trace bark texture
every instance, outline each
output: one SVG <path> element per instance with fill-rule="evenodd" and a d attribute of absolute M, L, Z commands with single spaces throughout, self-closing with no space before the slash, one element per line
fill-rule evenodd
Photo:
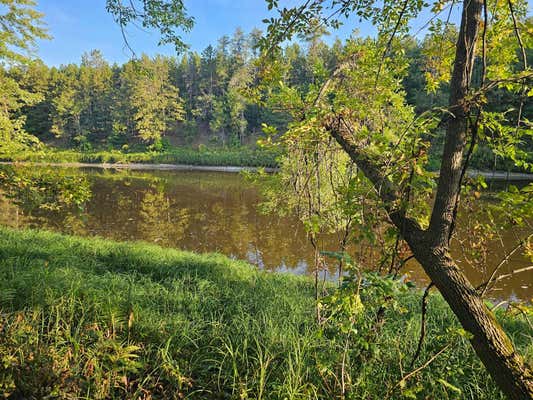
<path fill-rule="evenodd" d="M 472 336 L 471 343 L 475 351 L 495 381 L 510 400 L 526 400 L 533 399 L 533 375 L 531 369 L 516 352 L 511 341 L 486 306 L 481 297 L 451 257 L 449 251 L 449 235 L 452 228 L 455 205 L 460 191 L 463 154 L 466 146 L 468 130 L 467 122 L 470 109 L 468 98 L 483 8 L 483 0 L 464 0 L 462 20 L 456 47 L 455 62 L 450 86 L 451 92 L 449 102 L 450 110 L 453 115 L 448 122 L 439 180 L 435 201 L 428 230 L 424 230 L 413 220 L 406 217 L 402 211 L 396 208 L 400 195 L 392 183 L 382 175 L 379 167 L 364 153 L 364 147 L 355 142 L 348 124 L 344 122 L 342 116 L 337 116 L 325 122 L 325 127 L 350 156 L 372 183 L 383 201 L 391 220 L 396 226 L 409 245 L 414 255 L 432 281 L 439 290 L 462 325 Z"/>

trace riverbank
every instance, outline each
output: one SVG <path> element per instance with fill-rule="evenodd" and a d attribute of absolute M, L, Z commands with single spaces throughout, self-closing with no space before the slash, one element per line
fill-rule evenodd
<path fill-rule="evenodd" d="M 339 394 L 341 370 L 345 371 L 345 386 L 355 398 L 382 398 L 401 378 L 416 347 L 420 325 L 420 293 L 412 290 L 402 295 L 397 306 L 386 311 L 384 324 L 376 340 L 368 347 L 354 336 L 344 358 L 345 341 L 339 337 L 318 329 L 314 321 L 313 283 L 309 278 L 260 271 L 245 263 L 214 254 L 201 255 L 139 243 L 123 243 L 67 236 L 45 232 L 0 228 L 0 327 L 0 361 L 6 368 L 0 370 L 0 392 L 22 398 L 32 395 L 84 398 L 224 398 L 303 399 L 336 398 Z M 454 334 L 458 327 L 447 306 L 438 295 L 430 295 L 427 332 L 418 365 L 424 363 L 454 336 L 453 345 L 427 368 L 401 385 L 403 391 L 424 398 L 455 398 L 498 399 L 502 398 L 463 336 Z M 532 359 L 533 347 L 526 324 L 517 319 L 500 315 L 502 322 L 516 341 L 522 353 Z M 364 318 L 375 319 L 374 309 L 366 309 Z"/>
<path fill-rule="evenodd" d="M 256 171 L 260 169 L 272 174 L 278 170 L 278 165 L 276 160 L 277 154 L 269 151 L 244 147 L 238 148 L 206 148 L 198 149 L 173 147 L 163 152 L 134 152 L 108 151 L 84 152 L 46 148 L 40 151 L 33 151 L 21 152 L 14 155 L 0 157 L 0 164 L 13 164 L 60 167 L 143 170 L 184 171 L 205 171 L 238 173 L 244 171 Z M 490 181 L 533 181 L 533 174 L 516 172 L 496 171 L 484 171 L 472 169 L 467 172 L 469 177 L 481 176 Z M 438 176 L 438 172 L 434 173 Z"/>
<path fill-rule="evenodd" d="M 65 162 L 61 163 L 41 162 L 8 162 L 2 161 L 0 165 L 17 165 L 28 166 L 51 167 L 76 168 L 95 168 L 104 169 L 150 171 L 201 171 L 216 172 L 239 173 L 245 171 L 249 171 L 254 172 L 260 169 L 268 173 L 272 173 L 277 172 L 278 168 L 262 167 L 225 166 L 195 165 L 171 164 L 159 164 L 123 163 L 91 163 Z"/>
<path fill-rule="evenodd" d="M 245 171 L 249 171 L 254 172 L 260 169 L 268 173 L 275 173 L 279 169 L 275 167 L 231 166 L 217 165 L 170 164 L 132 163 L 93 163 L 71 162 L 48 162 L 14 161 L 0 161 L 0 165 L 13 165 L 53 167 L 76 168 L 93 168 L 123 170 L 170 171 L 201 171 L 216 172 L 239 173 Z M 472 178 L 481 176 L 490 181 L 533 181 L 533 174 L 499 171 L 490 171 L 468 170 L 467 175 Z"/>
<path fill-rule="evenodd" d="M 0 161 L 7 162 L 21 162 L 43 164 L 81 166 L 88 164 L 109 168 L 134 168 L 141 169 L 143 165 L 150 165 L 149 169 L 154 169 L 153 165 L 159 165 L 161 169 L 179 168 L 195 166 L 224 167 L 277 168 L 276 153 L 262 149 L 254 149 L 246 147 L 233 148 L 209 147 L 202 147 L 197 149 L 182 147 L 171 147 L 161 152 L 124 152 L 116 150 L 94 151 L 85 152 L 47 148 L 39 150 L 25 151 L 0 157 Z"/>
<path fill-rule="evenodd" d="M 467 175 L 472 178 L 476 177 L 481 176 L 487 180 L 492 181 L 533 181 L 533 174 L 525 173 L 514 172 L 498 171 L 483 171 L 472 169 L 467 171 Z"/>

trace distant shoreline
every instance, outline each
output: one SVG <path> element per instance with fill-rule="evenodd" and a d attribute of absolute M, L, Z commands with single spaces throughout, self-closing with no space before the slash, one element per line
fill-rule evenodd
<path fill-rule="evenodd" d="M 0 162 L 0 165 L 18 165 L 41 166 L 72 168 L 99 168 L 103 169 L 132 170 L 148 170 L 171 171 L 195 171 L 218 172 L 238 173 L 245 171 L 253 171 L 263 170 L 268 173 L 274 173 L 278 171 L 278 168 L 264 167 L 230 166 L 189 165 L 181 164 L 161 164 L 139 163 L 90 163 L 68 162 L 53 163 L 51 162 L 28 162 L 24 161 L 20 162 Z"/>
<path fill-rule="evenodd" d="M 486 171 L 472 170 L 468 170 L 466 174 L 470 177 L 484 176 L 483 177 L 489 180 L 502 181 L 533 181 L 533 174 L 512 172 L 500 171 Z"/>
<path fill-rule="evenodd" d="M 95 168 L 125 170 L 138 170 L 175 171 L 197 171 L 216 172 L 239 173 L 245 171 L 253 171 L 263 170 L 268 173 L 274 173 L 279 171 L 279 168 L 265 167 L 227 166 L 193 165 L 179 164 L 161 164 L 139 163 L 90 163 L 68 162 L 59 163 L 47 162 L 28 162 L 24 161 L 18 162 L 0 162 L 0 165 L 23 165 L 42 166 L 70 168 Z M 501 171 L 490 171 L 470 170 L 466 172 L 469 177 L 483 176 L 485 179 L 500 181 L 533 181 L 533 174 Z"/>

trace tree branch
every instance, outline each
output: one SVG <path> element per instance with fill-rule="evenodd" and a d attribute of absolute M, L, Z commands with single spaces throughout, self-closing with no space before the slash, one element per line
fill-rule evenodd
<path fill-rule="evenodd" d="M 330 133 L 347 153 L 352 160 L 370 181 L 380 198 L 384 203 L 384 207 L 393 223 L 397 227 L 404 238 L 408 235 L 421 234 L 424 232 L 418 223 L 414 220 L 405 216 L 405 214 L 401 208 L 401 202 L 402 196 L 400 192 L 386 176 L 382 172 L 382 168 L 364 152 L 363 145 L 358 144 L 353 140 L 352 130 L 349 125 L 341 115 L 325 118 L 324 127 Z"/>
<path fill-rule="evenodd" d="M 479 290 L 482 289 L 480 296 L 483 297 L 486 293 L 491 285 L 501 279 L 495 276 L 502 266 L 506 264 L 515 253 L 524 246 L 524 245 L 533 235 L 532 233 L 522 240 L 503 258 L 493 270 L 488 280 L 484 283 L 480 285 L 475 289 Z"/>
<path fill-rule="evenodd" d="M 411 361 L 409 369 L 412 369 L 421 352 L 423 342 L 425 337 L 426 331 L 426 324 L 427 304 L 427 300 L 430 290 L 434 285 L 432 281 L 426 288 L 422 297 L 421 318 L 421 326 L 419 339 L 416 351 Z"/>
<path fill-rule="evenodd" d="M 451 344 L 448 344 L 445 346 L 435 354 L 422 365 L 409 373 L 405 375 L 390 389 L 385 398 L 385 399 L 389 399 L 392 394 L 396 388 L 416 374 L 426 368 L 451 346 Z"/>

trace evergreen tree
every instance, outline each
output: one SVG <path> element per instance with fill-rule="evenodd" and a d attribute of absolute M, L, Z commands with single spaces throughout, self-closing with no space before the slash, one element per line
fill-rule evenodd
<path fill-rule="evenodd" d="M 98 142 L 103 140 L 109 135 L 112 130 L 111 108 L 112 100 L 112 81 L 113 75 L 111 67 L 104 59 L 100 51 L 94 50 L 83 55 L 79 75 L 78 100 L 83 106 L 80 118 L 81 129 L 85 138 L 91 142 Z"/>

